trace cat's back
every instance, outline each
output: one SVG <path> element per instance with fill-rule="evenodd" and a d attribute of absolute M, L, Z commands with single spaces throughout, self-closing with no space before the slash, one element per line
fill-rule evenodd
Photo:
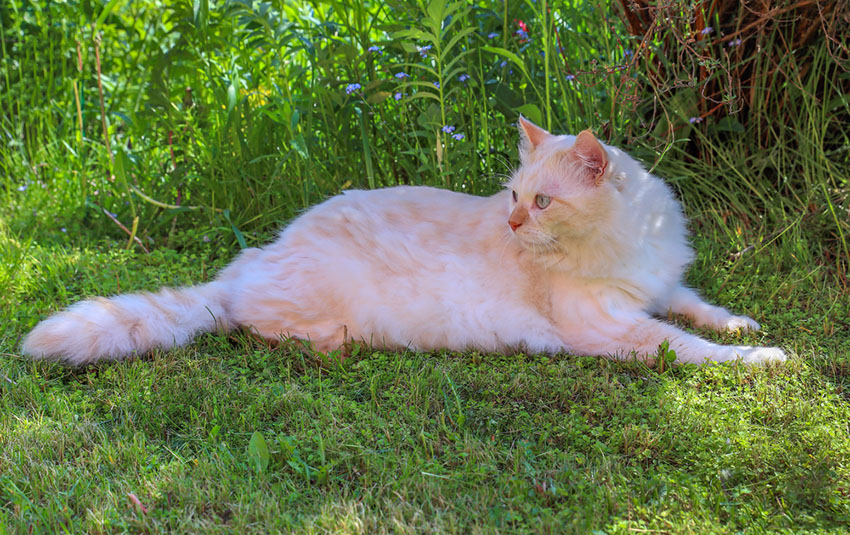
<path fill-rule="evenodd" d="M 336 196 L 309 210 L 283 231 L 281 241 L 290 248 L 307 243 L 320 247 L 325 245 L 367 252 L 388 252 L 416 254 L 434 254 L 465 251 L 475 253 L 475 244 L 484 244 L 507 231 L 506 217 L 502 208 L 504 192 L 492 197 L 481 197 L 437 188 L 421 186 L 400 186 L 375 190 L 351 190 Z"/>

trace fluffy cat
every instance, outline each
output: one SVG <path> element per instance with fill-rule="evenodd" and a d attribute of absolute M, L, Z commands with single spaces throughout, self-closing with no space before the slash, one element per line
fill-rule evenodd
<path fill-rule="evenodd" d="M 85 300 L 39 323 L 23 342 L 23 352 L 34 357 L 83 364 L 187 344 L 198 332 L 243 327 L 269 340 L 288 336 L 308 341 L 319 351 L 332 351 L 353 340 L 385 348 L 477 350 L 492 352 L 518 351 L 651 358 L 665 339 L 683 362 L 725 361 L 740 358 L 745 362 L 785 361 L 785 353 L 777 348 L 717 345 L 652 317 L 670 311 L 690 317 L 695 324 L 719 330 L 759 329 L 757 322 L 707 303 L 682 283 L 683 272 L 693 257 L 681 209 L 668 186 L 619 149 L 601 144 L 588 130 L 576 136 L 555 136 L 521 118 L 520 165 L 502 192 L 486 198 L 426 187 L 396 187 L 372 191 L 348 191 L 308 210 L 283 230 L 275 243 L 243 251 L 213 282 L 193 287 Z"/>

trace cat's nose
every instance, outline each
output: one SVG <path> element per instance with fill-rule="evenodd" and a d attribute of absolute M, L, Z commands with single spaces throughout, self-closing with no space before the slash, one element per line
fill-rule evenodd
<path fill-rule="evenodd" d="M 527 209 L 521 205 L 517 205 L 513 210 L 510 215 L 508 222 L 511 228 L 514 232 L 525 222 L 529 214 Z"/>

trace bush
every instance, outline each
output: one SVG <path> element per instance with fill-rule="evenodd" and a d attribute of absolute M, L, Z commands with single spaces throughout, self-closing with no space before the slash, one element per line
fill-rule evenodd
<path fill-rule="evenodd" d="M 120 234 L 116 219 L 151 247 L 181 227 L 195 225 L 248 244 L 304 208 L 346 188 L 369 188 L 400 184 L 430 184 L 484 195 L 495 191 L 516 160 L 515 122 L 520 113 L 558 133 L 593 128 L 603 140 L 622 145 L 673 181 L 694 215 L 712 213 L 731 233 L 770 235 L 799 222 L 834 259 L 848 254 L 845 238 L 848 164 L 846 39 L 837 29 L 847 8 L 838 2 L 822 3 L 818 18 L 794 22 L 815 7 L 788 3 L 767 13 L 735 10 L 732 2 L 711 3 L 715 10 L 704 12 L 686 2 L 624 2 L 620 6 L 580 1 L 558 3 L 372 2 L 170 2 L 150 0 L 128 3 L 39 4 L 13 0 L 0 7 L 3 55 L 0 127 L 7 143 L 1 148 L 7 206 L 37 206 L 36 218 L 52 217 Z M 18 209 L 18 227 L 33 223 Z"/>

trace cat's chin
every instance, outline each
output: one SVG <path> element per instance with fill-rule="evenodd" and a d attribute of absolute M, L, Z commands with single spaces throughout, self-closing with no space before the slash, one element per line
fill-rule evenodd
<path fill-rule="evenodd" d="M 516 238 L 522 248 L 532 253 L 536 256 L 544 256 L 561 255 L 561 249 L 557 241 L 549 237 L 533 236 L 525 236 L 517 234 Z"/>

